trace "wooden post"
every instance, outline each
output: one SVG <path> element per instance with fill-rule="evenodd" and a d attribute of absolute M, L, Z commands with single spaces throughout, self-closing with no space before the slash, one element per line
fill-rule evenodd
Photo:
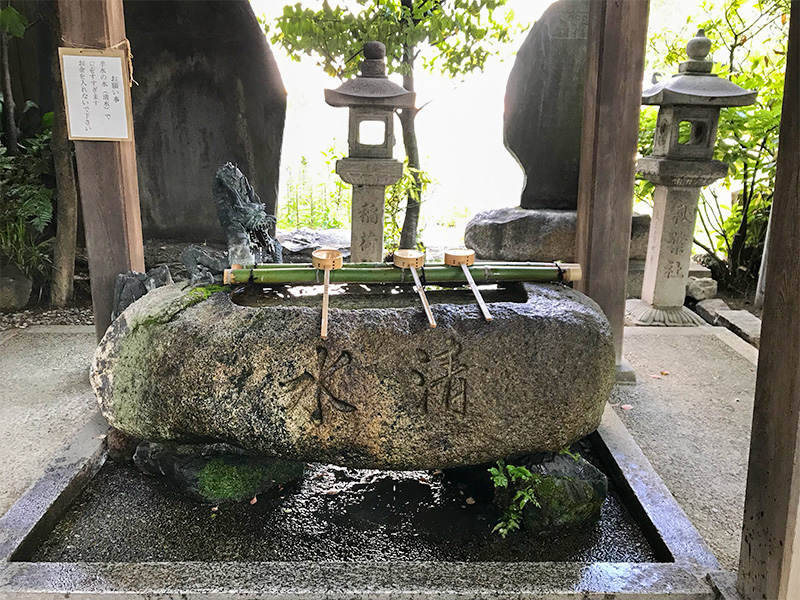
<path fill-rule="evenodd" d="M 118 274 L 131 270 L 144 271 L 144 261 L 139 202 L 135 146 L 134 142 L 76 141 L 75 148 L 78 176 L 89 262 L 96 333 L 99 341 L 110 323 L 115 279 Z M 57 0 L 63 46 L 97 48 L 116 47 L 126 39 L 122 0 Z"/>
<path fill-rule="evenodd" d="M 577 259 L 584 269 L 582 281 L 576 284 L 576 288 L 593 298 L 602 308 L 610 322 L 614 339 L 617 363 L 621 363 L 635 168 L 647 28 L 648 0 L 597 0 L 590 3 L 587 57 L 587 75 L 585 88 L 579 178 L 576 249 Z"/>
<path fill-rule="evenodd" d="M 800 0 L 792 0 L 791 17 L 775 187 L 772 207 L 770 251 L 768 258 L 765 302 L 753 417 L 743 531 L 738 578 L 739 589 L 746 600 L 797 600 L 800 596 L 800 293 L 800 109 Z"/>

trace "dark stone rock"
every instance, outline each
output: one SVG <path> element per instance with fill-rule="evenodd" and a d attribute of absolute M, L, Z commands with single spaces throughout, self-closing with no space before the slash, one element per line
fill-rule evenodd
<path fill-rule="evenodd" d="M 577 208 L 578 174 L 586 62 L 589 0 L 560 0 L 548 8 L 542 17 L 534 24 L 518 53 L 508 81 L 505 98 L 504 137 L 506 147 L 518 161 L 525 173 L 526 181 L 521 200 L 522 208 L 549 208 L 573 210 Z"/>
<path fill-rule="evenodd" d="M 112 320 L 117 318 L 125 309 L 148 292 L 160 287 L 173 284 L 168 265 L 161 265 L 151 269 L 144 274 L 133 271 L 117 275 L 112 306 Z"/>
<path fill-rule="evenodd" d="M 310 263 L 312 252 L 320 248 L 329 248 L 341 251 L 345 261 L 349 260 L 350 254 L 350 233 L 348 229 L 317 230 L 304 227 L 293 231 L 279 231 L 277 237 L 283 249 L 283 261 L 291 263 Z"/>
<path fill-rule="evenodd" d="M 23 274 L 15 267 L 10 265 L 2 266 L 2 272 L 0 275 L 0 312 L 15 312 L 24 308 L 27 304 L 30 298 L 32 287 L 32 279 Z"/>
<path fill-rule="evenodd" d="M 181 256 L 181 260 L 190 276 L 190 284 L 205 283 L 210 284 L 221 283 L 224 271 L 231 266 L 226 252 L 205 246 L 191 245 L 182 252 Z"/>
<path fill-rule="evenodd" d="M 516 207 L 496 209 L 479 213 L 472 218 L 465 228 L 465 245 L 475 251 L 478 259 L 487 260 L 522 261 L 546 261 L 559 260 L 570 261 L 574 259 L 576 232 L 576 211 L 539 209 L 531 210 Z"/>
<path fill-rule="evenodd" d="M 596 429 L 614 381 L 614 353 L 608 323 L 593 300 L 568 288 L 554 285 L 520 285 L 513 301 L 488 302 L 494 321 L 483 321 L 475 304 L 432 303 L 438 328 L 430 329 L 414 293 L 375 294 L 387 307 L 370 309 L 378 300 L 362 294 L 337 294 L 330 312 L 328 340 L 319 340 L 320 310 L 287 296 L 274 305 L 254 308 L 234 304 L 227 293 L 204 294 L 174 286 L 150 292 L 115 321 L 100 344 L 90 374 L 102 411 L 112 425 L 143 439 L 168 440 L 221 439 L 263 455 L 368 468 L 423 469 L 478 464 L 506 456 L 535 451 L 557 451 Z"/>
<path fill-rule="evenodd" d="M 113 427 L 109 429 L 106 437 L 106 442 L 108 457 L 115 462 L 122 463 L 130 463 L 132 460 L 137 447 L 142 440 L 133 437 Z"/>
<path fill-rule="evenodd" d="M 529 502 L 522 510 L 522 529 L 536 533 L 556 531 L 594 524 L 600 517 L 600 510 L 608 492 L 608 481 L 605 475 L 581 456 L 564 453 L 540 453 L 509 460 L 509 464 L 526 467 L 534 477 L 528 482 L 509 482 L 509 488 L 496 488 L 496 501 L 501 508 L 507 506 L 511 498 L 524 486 L 533 491 L 537 503 Z"/>
<path fill-rule="evenodd" d="M 225 241 L 225 233 L 219 225 L 209 184 L 217 167 L 230 160 L 249 174 L 269 213 L 275 212 L 279 178 L 279 165 L 285 117 L 286 93 L 276 64 L 263 32 L 247 0 L 196 0 L 191 2 L 161 1 L 126 2 L 124 6 L 126 31 L 134 52 L 135 77 L 139 84 L 132 89 L 142 223 L 145 237 L 171 238 L 183 241 Z"/>
<path fill-rule="evenodd" d="M 133 459 L 135 465 L 145 473 L 163 478 L 168 483 L 186 495 L 201 502 L 212 504 L 250 500 L 256 495 L 270 491 L 302 477 L 305 464 L 273 458 L 251 456 L 241 449 L 224 443 L 208 444 L 171 444 L 145 441 L 137 446 Z"/>

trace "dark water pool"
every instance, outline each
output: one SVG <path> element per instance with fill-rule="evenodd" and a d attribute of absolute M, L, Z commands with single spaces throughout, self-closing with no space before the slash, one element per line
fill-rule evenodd
<path fill-rule="evenodd" d="M 504 540 L 491 530 L 501 515 L 491 501 L 491 488 L 479 484 L 453 481 L 440 472 L 390 472 L 346 469 L 329 465 L 308 465 L 303 481 L 272 496 L 260 496 L 256 502 L 221 506 L 216 510 L 183 497 L 154 478 L 141 474 L 134 467 L 108 462 L 58 522 L 50 535 L 38 548 L 31 560 L 68 562 L 213 561 L 385 561 L 396 560 L 465 561 L 580 561 L 653 562 L 655 553 L 612 485 L 598 524 L 574 532 L 536 536 L 516 533 Z"/>

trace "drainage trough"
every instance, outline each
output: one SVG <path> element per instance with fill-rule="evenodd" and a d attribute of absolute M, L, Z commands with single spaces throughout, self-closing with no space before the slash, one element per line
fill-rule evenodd
<path fill-rule="evenodd" d="M 611 408 L 607 407 L 599 430 L 588 438 L 589 451 L 611 479 L 613 494 L 603 512 L 628 524 L 625 532 L 590 536 L 585 548 L 558 542 L 549 550 L 535 544 L 489 542 L 470 544 L 457 520 L 450 525 L 452 539 L 436 539 L 437 535 L 447 535 L 447 528 L 435 529 L 428 539 L 413 540 L 425 526 L 405 530 L 402 522 L 377 527 L 347 551 L 348 539 L 329 538 L 330 529 L 313 533 L 319 523 L 309 520 L 305 542 L 286 550 L 291 537 L 282 532 L 272 546 L 245 526 L 222 528 L 229 531 L 217 541 L 190 539 L 208 534 L 207 524 L 199 528 L 189 505 L 165 506 L 164 523 L 149 517 L 139 504 L 160 483 L 134 481 L 139 476 L 114 463 L 105 464 L 105 421 L 97 414 L 0 521 L 0 595 L 3 599 L 156 600 L 326 599 L 347 600 L 374 598 L 432 599 L 476 598 L 678 600 L 716 600 L 731 576 L 720 571 L 716 560 Z M 420 484 L 430 487 L 432 495 L 459 494 L 436 483 L 437 474 L 415 473 L 396 478 L 390 489 L 380 477 L 361 472 L 372 503 L 390 503 L 415 498 Z M 81 526 L 81 519 L 91 503 L 101 510 L 120 511 L 129 503 L 131 517 L 114 538 Z M 308 469 L 309 488 L 340 503 L 337 491 L 357 474 L 315 465 Z M 267 504 L 279 499 L 262 499 L 262 506 L 221 507 L 214 518 L 209 507 L 197 508 L 203 521 L 234 519 L 237 511 L 268 511 Z M 338 517 L 339 532 L 365 519 L 369 508 L 361 499 Z M 455 507 L 485 520 L 481 498 L 472 499 L 468 487 L 464 494 L 474 501 Z M 94 521 L 120 522 L 120 514 L 94 514 Z M 152 537 L 165 526 L 184 539 L 163 542 L 173 534 Z M 101 499 L 103 495 L 124 495 L 126 479 L 133 497 Z M 161 502 L 169 502 L 169 492 L 155 492 Z M 285 504 L 283 510 L 297 510 Z"/>

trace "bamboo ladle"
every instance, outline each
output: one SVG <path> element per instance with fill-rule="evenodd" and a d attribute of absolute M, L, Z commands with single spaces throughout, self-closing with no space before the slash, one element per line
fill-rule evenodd
<path fill-rule="evenodd" d="M 343 264 L 343 256 L 340 251 L 333 249 L 319 249 L 312 252 L 312 264 L 315 269 L 323 270 L 324 274 L 323 283 L 323 300 L 322 311 L 321 334 L 321 339 L 327 339 L 329 294 L 330 271 L 340 269 Z"/>
<path fill-rule="evenodd" d="M 468 268 L 470 266 L 474 264 L 475 258 L 475 251 L 468 249 L 450 249 L 444 252 L 444 263 L 451 266 L 460 266 L 475 298 L 486 321 L 491 321 L 492 317 L 480 292 Z"/>
<path fill-rule="evenodd" d="M 407 249 L 400 249 L 395 251 L 393 261 L 395 266 L 404 269 L 410 269 L 415 283 L 415 288 L 418 293 L 424 308 L 430 327 L 435 329 L 436 323 L 416 269 L 420 268 L 424 265 L 425 259 L 424 253 L 415 250 Z"/>

